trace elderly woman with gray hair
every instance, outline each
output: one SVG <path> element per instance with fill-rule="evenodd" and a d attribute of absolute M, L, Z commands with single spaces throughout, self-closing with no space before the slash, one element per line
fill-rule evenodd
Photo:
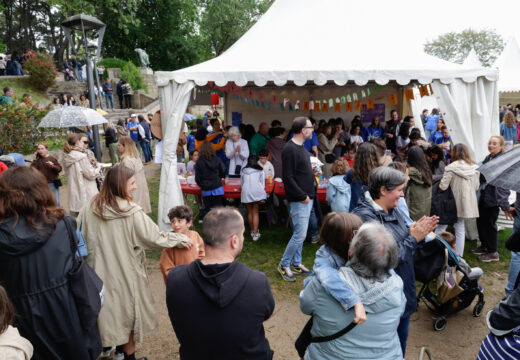
<path fill-rule="evenodd" d="M 225 145 L 225 151 L 226 157 L 230 160 L 229 169 L 229 175 L 235 176 L 239 177 L 241 169 L 247 165 L 247 161 L 249 156 L 249 149 L 247 141 L 241 138 L 241 135 L 238 127 L 234 126 L 228 130 L 228 139 Z"/>
<path fill-rule="evenodd" d="M 369 178 L 369 186 L 364 198 L 352 212 L 362 218 L 364 222 L 377 222 L 382 224 L 391 231 L 399 247 L 399 261 L 395 271 L 401 278 L 404 284 L 404 292 L 407 301 L 405 310 L 397 329 L 404 358 L 411 314 L 416 310 L 417 303 L 413 256 L 418 244 L 424 240 L 426 236 L 434 230 L 438 222 L 438 216 L 424 217 L 408 226 L 403 216 L 398 209 L 398 200 L 404 196 L 403 190 L 408 179 L 406 174 L 389 167 L 380 167 L 373 170 Z"/>
<path fill-rule="evenodd" d="M 406 301 L 403 291 L 403 282 L 392 269 L 396 267 L 399 261 L 399 248 L 390 231 L 379 223 L 368 223 L 361 226 L 354 237 L 348 251 L 349 265 L 339 268 L 339 276 L 344 286 L 355 292 L 362 302 L 368 315 L 365 323 L 355 327 L 346 334 L 330 341 L 322 342 L 311 342 L 305 354 L 305 360 L 318 359 L 403 359 L 396 331 L 405 308 Z M 301 308 L 304 313 L 313 315 L 313 326 L 310 333 L 314 337 L 328 336 L 337 333 L 355 320 L 354 311 L 346 311 L 336 299 L 332 297 L 318 278 L 314 276 L 300 295 Z M 347 214 L 356 219 L 356 215 Z M 348 238 L 348 234 L 344 234 L 344 238 Z M 348 254 L 340 254 L 346 258 Z"/>

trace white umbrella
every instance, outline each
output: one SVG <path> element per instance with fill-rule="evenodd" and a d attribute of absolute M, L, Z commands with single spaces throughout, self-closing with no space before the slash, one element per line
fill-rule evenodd
<path fill-rule="evenodd" d="M 60 128 L 64 127 L 87 126 L 102 124 L 108 122 L 104 117 L 95 110 L 89 108 L 77 106 L 67 106 L 58 108 L 51 111 L 43 118 L 38 127 Z"/>

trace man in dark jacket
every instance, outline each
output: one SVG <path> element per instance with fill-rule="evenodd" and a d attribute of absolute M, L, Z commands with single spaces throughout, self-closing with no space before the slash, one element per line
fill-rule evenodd
<path fill-rule="evenodd" d="M 167 278 L 166 301 L 171 322 L 180 344 L 179 352 L 182 360 L 219 359 L 234 360 L 263 360 L 272 359 L 273 353 L 265 336 L 263 324 L 271 315 L 274 309 L 274 301 L 266 274 L 250 269 L 236 260 L 242 251 L 245 230 L 242 217 L 236 209 L 223 207 L 211 210 L 203 219 L 203 236 L 206 254 L 204 259 L 195 261 L 189 265 L 180 265 L 171 270 Z"/>
<path fill-rule="evenodd" d="M 119 160 L 117 150 L 117 144 L 118 142 L 115 129 L 111 126 L 109 121 L 106 126 L 105 133 L 105 140 L 106 146 L 109 150 L 109 151 L 111 162 L 114 166 Z"/>
<path fill-rule="evenodd" d="M 399 116 L 396 110 L 392 110 L 390 113 L 391 118 L 386 122 L 384 130 L 384 135 L 386 142 L 387 149 L 391 150 L 394 153 L 396 153 L 396 144 L 399 119 Z"/>
<path fill-rule="evenodd" d="M 121 109 L 123 109 L 123 99 L 122 82 L 123 80 L 121 79 L 117 82 L 116 87 L 116 91 L 118 98 L 119 104 Z"/>
<path fill-rule="evenodd" d="M 314 173 L 310 161 L 310 155 L 303 145 L 305 140 L 311 139 L 313 128 L 311 121 L 304 117 L 298 117 L 293 120 L 291 131 L 294 135 L 286 144 L 282 152 L 283 176 L 283 181 L 287 200 L 289 203 L 290 215 L 293 228 L 293 234 L 287 245 L 277 270 L 285 281 L 296 281 L 294 274 L 308 274 L 313 273 L 302 264 L 302 249 L 303 243 L 306 237 L 310 216 L 313 206 L 313 200 L 315 196 L 315 182 Z"/>
<path fill-rule="evenodd" d="M 150 125 L 145 119 L 143 115 L 139 115 L 138 118 L 140 126 L 143 128 L 145 136 L 140 139 L 139 142 L 144 154 L 145 159 L 145 163 L 149 163 L 152 159 L 151 146 L 151 140 L 152 138 L 150 129 Z"/>
<path fill-rule="evenodd" d="M 395 271 L 401 277 L 404 287 L 404 293 L 407 301 L 404 314 L 402 315 L 398 329 L 398 333 L 404 358 L 409 328 L 410 316 L 417 308 L 416 290 L 413 257 L 416 248 L 419 242 L 423 241 L 428 234 L 435 229 L 438 220 L 437 216 L 429 217 L 424 217 L 408 226 L 397 207 L 399 198 L 404 196 L 403 190 L 407 179 L 406 175 L 399 171 L 388 167 L 380 167 L 373 170 L 369 179 L 369 190 L 358 204 L 353 213 L 361 217 L 364 222 L 379 222 L 391 231 L 399 247 L 399 263 Z"/>

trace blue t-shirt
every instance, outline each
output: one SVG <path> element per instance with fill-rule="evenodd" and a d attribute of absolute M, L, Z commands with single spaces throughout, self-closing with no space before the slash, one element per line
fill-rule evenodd
<path fill-rule="evenodd" d="M 135 142 L 139 141 L 138 140 L 138 133 L 137 126 L 140 124 L 137 122 L 131 122 L 127 124 L 126 129 L 128 129 L 129 131 L 130 133 L 130 138 Z M 132 128 L 134 127 L 137 129 L 135 130 L 129 130 L 131 128 Z"/>
<path fill-rule="evenodd" d="M 371 138 L 381 138 L 383 135 L 383 127 L 375 128 L 370 125 L 367 130 L 370 137 Z"/>
<path fill-rule="evenodd" d="M 425 130 L 433 131 L 436 130 L 437 126 L 438 119 L 440 118 L 440 115 L 431 115 L 431 114 L 427 116 L 425 120 L 426 121 Z"/>
<path fill-rule="evenodd" d="M 431 133 L 429 140 L 434 145 L 442 144 L 444 142 L 442 132 L 438 131 L 435 131 Z"/>
<path fill-rule="evenodd" d="M 195 143 L 195 135 L 192 133 L 190 133 L 187 137 L 187 145 L 188 153 L 196 148 Z"/>
<path fill-rule="evenodd" d="M 505 141 L 513 141 L 513 143 L 516 139 L 517 133 L 516 126 L 508 127 L 503 121 L 500 125 L 500 135 L 504 137 Z"/>

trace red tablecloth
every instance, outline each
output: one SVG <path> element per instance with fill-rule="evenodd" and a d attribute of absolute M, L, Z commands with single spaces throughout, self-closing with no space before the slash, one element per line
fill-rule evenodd
<path fill-rule="evenodd" d="M 224 180 L 223 182 L 224 190 L 224 198 L 234 198 L 241 199 L 241 185 L 226 185 Z M 181 189 L 183 193 L 188 194 L 201 195 L 201 190 L 199 186 L 195 185 L 181 184 Z M 274 185 L 273 181 L 270 185 L 266 179 L 265 186 L 266 195 L 270 195 L 273 191 Z"/>
<path fill-rule="evenodd" d="M 276 194 L 279 198 L 284 199 L 285 199 L 286 195 L 285 194 L 284 184 L 281 182 L 275 182 L 274 185 L 274 194 Z M 318 199 L 321 203 L 325 203 L 326 201 L 326 189 L 318 189 L 317 191 Z"/>

